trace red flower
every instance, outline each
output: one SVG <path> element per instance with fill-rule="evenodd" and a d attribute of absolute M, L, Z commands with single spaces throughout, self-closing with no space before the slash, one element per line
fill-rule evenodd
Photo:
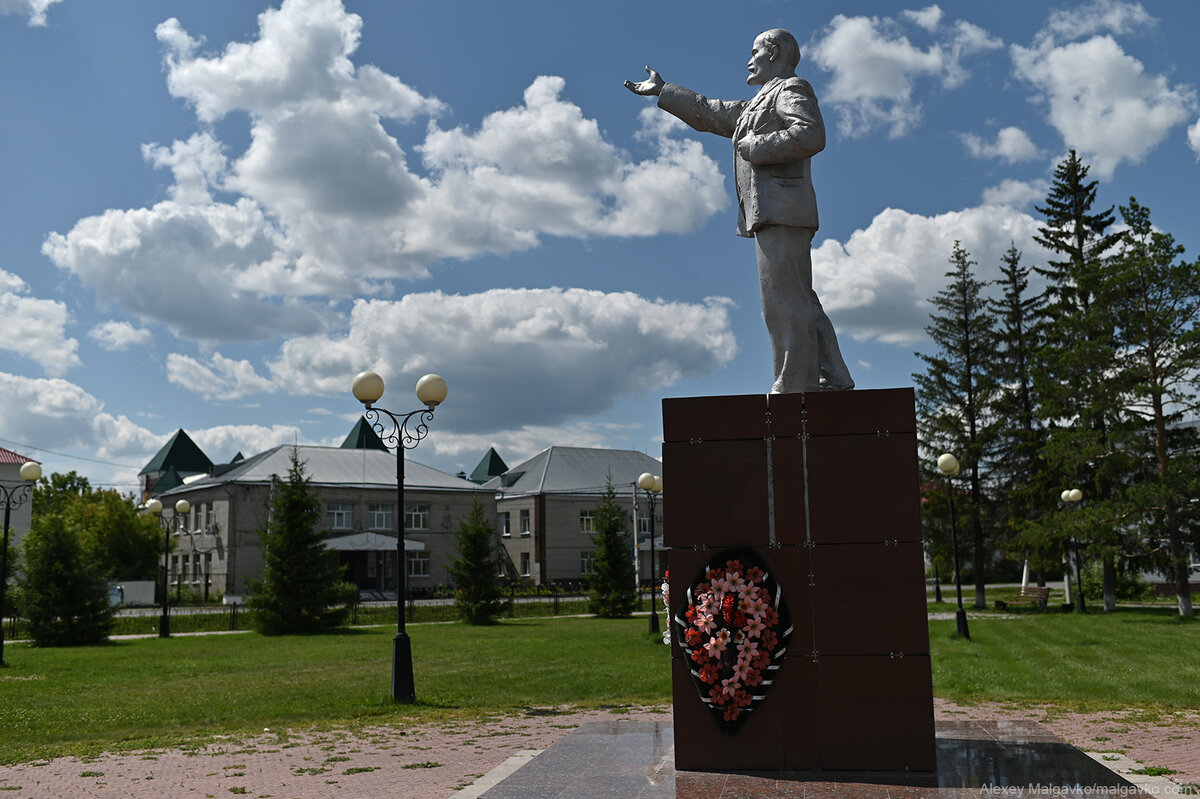
<path fill-rule="evenodd" d="M 735 598 L 731 595 L 724 596 L 722 603 L 722 617 L 727 624 L 733 622 Z"/>
<path fill-rule="evenodd" d="M 715 683 L 719 678 L 719 672 L 715 664 L 710 663 L 702 665 L 700 672 L 700 678 L 702 682 L 709 684 Z"/>

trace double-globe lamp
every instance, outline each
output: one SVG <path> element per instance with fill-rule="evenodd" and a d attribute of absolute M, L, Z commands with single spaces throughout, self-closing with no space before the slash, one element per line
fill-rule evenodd
<path fill-rule="evenodd" d="M 184 499 L 178 500 L 174 506 L 174 514 L 169 517 L 163 517 L 163 504 L 158 498 L 152 498 L 145 503 L 144 507 L 146 511 L 158 518 L 164 534 L 164 545 L 161 588 L 161 610 L 159 632 L 159 638 L 170 638 L 169 625 L 168 596 L 168 559 L 170 551 L 170 534 L 172 529 L 191 509 L 190 503 Z"/>
<path fill-rule="evenodd" d="M 392 698 L 396 701 L 415 703 L 415 690 L 410 639 L 405 631 L 404 602 L 407 586 L 407 565 L 405 553 L 404 450 L 413 448 L 428 434 L 428 422 L 432 420 L 434 409 L 444 401 L 449 391 L 446 382 L 440 375 L 428 374 L 419 379 L 416 386 L 417 397 L 424 407 L 402 415 L 374 406 L 384 394 L 385 386 L 382 377 L 373 371 L 363 371 L 353 379 L 352 393 L 366 408 L 365 419 L 371 425 L 385 445 L 396 450 L 397 534 L 397 632 L 393 640 Z M 392 427 L 389 431 L 382 422 L 382 416 L 389 417 Z M 415 426 L 410 430 L 407 424 L 415 418 Z"/>

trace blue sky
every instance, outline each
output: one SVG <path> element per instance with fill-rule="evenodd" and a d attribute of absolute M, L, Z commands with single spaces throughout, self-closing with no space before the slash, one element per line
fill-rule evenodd
<path fill-rule="evenodd" d="M 374 367 L 386 380 L 385 408 L 412 410 L 417 377 L 438 371 L 451 386 L 429 437 L 411 457 L 446 471 L 471 470 L 490 444 L 512 465 L 551 444 L 620 447 L 660 454 L 661 397 L 766 392 L 773 380 L 750 241 L 736 237 L 729 140 L 693 132 L 621 87 L 650 64 L 671 82 L 723 99 L 749 98 L 745 65 L 757 32 L 786 26 L 803 45 L 801 68 L 819 96 L 830 142 L 812 164 L 823 224 L 814 242 L 815 283 L 860 389 L 910 385 L 932 295 L 941 287 L 953 240 L 961 240 L 990 278 L 1011 241 L 1033 262 L 1044 257 L 1031 238 L 1053 166 L 1074 146 L 1093 167 L 1103 207 L 1136 197 L 1195 256 L 1200 110 L 1196 3 L 1097 2 L 912 5 L 895 2 L 694 2 L 575 4 L 541 1 L 418 3 L 374 1 L 0 0 L 0 445 L 41 459 L 51 471 L 79 470 L 96 482 L 132 488 L 138 470 L 179 426 L 217 462 L 283 443 L 339 444 L 360 411 L 348 389 L 355 372 Z"/>

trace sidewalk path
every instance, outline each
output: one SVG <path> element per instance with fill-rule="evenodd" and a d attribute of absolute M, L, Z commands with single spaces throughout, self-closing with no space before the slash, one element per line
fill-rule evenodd
<path fill-rule="evenodd" d="M 0 795 L 14 799 L 61 799 L 68 796 L 104 799 L 161 799 L 221 797 L 235 795 L 281 799 L 351 798 L 445 799 L 518 753 L 544 749 L 583 722 L 596 721 L 662 719 L 669 708 L 650 708 L 621 712 L 607 711 L 515 716 L 490 721 L 403 725 L 323 732 L 290 732 L 270 731 L 186 748 L 106 755 L 93 759 L 64 758 L 0 769 Z M 1037 720 L 1082 750 L 1098 753 L 1120 751 L 1142 765 L 1174 769 L 1173 782 L 1200 784 L 1200 711 L 1190 710 L 1149 719 L 1134 711 L 1085 714 L 1062 713 L 1046 708 L 1022 708 L 991 703 L 967 707 L 937 698 L 934 716 L 944 720 L 1016 718 Z M 1112 766 L 1133 767 L 1126 761 L 1111 760 Z"/>

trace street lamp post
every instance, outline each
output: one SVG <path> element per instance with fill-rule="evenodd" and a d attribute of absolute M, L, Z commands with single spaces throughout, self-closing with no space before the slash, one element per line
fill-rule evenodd
<path fill-rule="evenodd" d="M 969 640 L 970 638 L 967 619 L 962 599 L 962 589 L 961 574 L 957 542 L 957 534 L 952 483 L 951 478 L 958 474 L 960 467 L 956 457 L 950 453 L 945 453 L 938 458 L 937 467 L 945 477 L 948 495 L 952 538 L 952 552 L 953 556 L 957 599 L 956 626 L 958 635 Z"/>
<path fill-rule="evenodd" d="M 393 640 L 393 661 L 391 695 L 394 701 L 415 703 L 415 692 L 410 638 L 406 634 L 403 602 L 407 591 L 407 566 L 405 553 L 404 450 L 416 447 L 428 432 L 428 423 L 432 420 L 435 408 L 445 399 L 448 389 L 445 380 L 436 374 L 426 374 L 416 384 L 417 399 L 426 407 L 400 415 L 374 405 L 384 394 L 384 380 L 374 371 L 363 371 L 355 377 L 352 386 L 353 395 L 366 407 L 364 417 L 385 444 L 396 451 L 397 533 L 397 632 Z M 387 417 L 391 425 L 390 430 L 382 419 Z M 412 430 L 408 425 L 416 419 Z"/>
<path fill-rule="evenodd" d="M 162 502 L 155 497 L 145 503 L 145 510 L 151 514 L 157 517 L 164 534 L 164 548 L 161 586 L 162 590 L 161 599 L 161 611 L 159 631 L 159 638 L 170 638 L 168 603 L 168 559 L 170 551 L 170 536 L 173 528 L 191 509 L 190 503 L 184 499 L 178 500 L 174 506 L 174 513 L 169 516 L 164 516 L 164 510 Z"/>
<path fill-rule="evenodd" d="M 1076 570 L 1076 609 L 1081 613 L 1086 612 L 1085 601 L 1082 586 L 1081 561 L 1077 538 L 1073 528 L 1071 538 L 1071 543 L 1074 555 Z M 1082 490 L 1075 488 L 1062 491 L 1060 498 L 1068 507 L 1078 508 L 1083 496 Z"/>
<path fill-rule="evenodd" d="M 661 476 L 652 474 L 647 472 L 640 475 L 636 484 L 647 493 L 650 517 L 649 533 L 650 537 L 650 569 L 651 585 L 656 589 L 652 591 L 649 625 L 649 632 L 657 634 L 660 630 L 656 607 L 657 589 L 658 579 L 656 565 L 655 525 L 656 517 L 656 502 L 657 496 L 663 489 L 663 481 Z"/>
<path fill-rule="evenodd" d="M 3 655 L 4 641 L 5 598 L 8 573 L 8 543 L 11 509 L 15 506 L 19 506 L 31 498 L 33 485 L 42 475 L 41 465 L 29 460 L 20 467 L 20 476 L 26 482 L 11 487 L 0 485 L 0 498 L 4 503 L 3 530 L 3 543 L 0 552 L 0 667 L 6 666 Z"/>

